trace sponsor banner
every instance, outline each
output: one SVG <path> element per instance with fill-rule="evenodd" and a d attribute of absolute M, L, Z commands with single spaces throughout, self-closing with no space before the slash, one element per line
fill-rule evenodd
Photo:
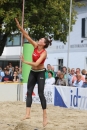
<path fill-rule="evenodd" d="M 60 86 L 55 86 L 55 90 L 54 105 L 57 106 L 58 106 L 70 108 L 82 109 L 87 110 L 87 88 L 80 88 L 74 87 Z"/>
<path fill-rule="evenodd" d="M 44 94 L 46 98 L 47 104 L 54 104 L 54 90 L 55 90 L 53 85 L 47 85 L 46 87 L 45 85 Z M 35 85 L 32 95 L 32 102 L 35 103 L 40 103 L 40 100 L 38 94 L 38 85 Z M 27 101 L 26 100 L 27 94 L 27 84 L 23 84 L 23 102 Z"/>

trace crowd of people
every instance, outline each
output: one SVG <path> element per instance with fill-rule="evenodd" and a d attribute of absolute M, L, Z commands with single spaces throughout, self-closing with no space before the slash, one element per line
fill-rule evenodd
<path fill-rule="evenodd" d="M 52 84 L 63 86 L 67 86 L 65 85 L 75 87 L 81 87 L 86 88 L 87 86 L 87 71 L 85 69 L 81 70 L 80 68 L 76 68 L 76 69 L 72 68 L 70 69 L 69 67 L 67 72 L 67 68 L 64 66 L 63 66 L 61 71 L 59 70 L 56 72 L 54 71 L 54 67 L 49 64 L 48 63 L 47 68 L 45 75 L 46 81 L 45 79 L 45 84 L 54 85 Z"/>
<path fill-rule="evenodd" d="M 0 69 L 0 82 L 9 83 L 13 82 L 17 82 L 17 83 L 22 81 L 23 77 L 22 79 L 22 69 L 17 66 L 13 67 L 12 64 L 13 63 L 9 63 L 3 70 L 1 66 Z"/>
<path fill-rule="evenodd" d="M 58 70 L 56 73 L 54 70 L 55 68 L 49 64 L 47 64 L 47 66 L 45 74 L 45 85 L 55 85 L 53 84 L 57 85 L 64 86 L 68 85 L 66 86 L 81 87 L 87 87 L 87 71 L 85 69 L 81 70 L 79 69 L 81 68 L 75 68 L 77 69 L 71 68 L 72 69 L 68 68 L 68 75 L 67 73 L 67 69 L 64 65 L 62 68 L 62 70 Z M 10 83 L 13 82 L 22 82 L 23 79 L 22 74 L 22 69 L 17 66 L 13 67 L 12 64 L 13 63 L 9 63 L 3 70 L 1 66 L 0 69 L 0 82 Z"/>

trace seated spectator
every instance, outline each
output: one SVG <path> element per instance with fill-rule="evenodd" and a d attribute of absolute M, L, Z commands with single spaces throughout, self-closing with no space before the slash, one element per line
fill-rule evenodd
<path fill-rule="evenodd" d="M 15 71 L 13 75 L 13 82 L 19 82 L 19 78 L 17 72 Z"/>
<path fill-rule="evenodd" d="M 55 77 L 54 79 L 52 71 L 49 71 L 48 73 L 48 77 L 45 81 L 45 84 L 53 85 L 55 82 Z"/>
<path fill-rule="evenodd" d="M 13 82 L 12 76 L 10 76 L 9 71 L 7 68 L 5 71 L 5 75 L 2 79 L 2 82 L 8 83 Z"/>
<path fill-rule="evenodd" d="M 87 88 L 87 75 L 85 78 L 85 83 L 84 81 L 82 87 L 85 88 Z"/>
<path fill-rule="evenodd" d="M 66 80 L 64 78 L 64 74 L 62 73 L 60 73 L 59 78 L 56 83 L 56 85 L 65 86 L 66 86 Z"/>
<path fill-rule="evenodd" d="M 76 76 L 77 80 L 74 81 L 73 86 L 76 87 L 82 87 L 83 83 L 82 79 L 81 81 L 81 77 L 82 75 L 81 74 L 77 74 Z"/>

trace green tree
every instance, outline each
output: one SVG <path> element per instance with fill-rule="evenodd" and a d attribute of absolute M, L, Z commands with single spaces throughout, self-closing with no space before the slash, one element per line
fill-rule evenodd
<path fill-rule="evenodd" d="M 28 32 L 31 36 L 33 38 L 36 40 L 47 35 L 53 35 L 55 40 L 59 40 L 63 42 L 64 43 L 66 43 L 67 39 L 69 24 L 69 14 L 70 4 L 70 0 L 25 0 L 25 9 L 24 24 L 24 28 L 27 28 L 28 30 Z M 3 34 L 4 34 L 4 36 L 1 40 L 0 38 L 0 55 L 2 54 L 3 50 L 4 47 L 8 36 L 10 36 L 12 32 L 14 32 L 18 30 L 15 23 L 14 18 L 17 17 L 21 24 L 22 14 L 22 1 L 24 0 L 0 0 L 0 35 Z M 72 25 L 75 24 L 77 12 L 74 10 L 74 6 L 77 4 L 73 1 L 72 18 Z M 78 3 L 78 6 L 80 6 L 80 3 Z M 71 25 L 71 29 L 72 31 L 72 27 Z M 3 24 L 4 28 L 2 26 Z"/>

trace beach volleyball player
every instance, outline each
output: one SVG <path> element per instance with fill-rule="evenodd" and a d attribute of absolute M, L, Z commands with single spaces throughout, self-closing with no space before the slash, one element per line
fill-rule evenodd
<path fill-rule="evenodd" d="M 51 45 L 52 40 L 47 38 L 42 38 L 38 40 L 40 41 L 36 42 L 28 35 L 28 34 L 20 25 L 18 20 L 17 19 L 16 17 L 15 20 L 18 28 L 23 34 L 23 35 L 29 42 L 30 43 L 34 46 L 34 50 L 32 56 L 32 62 L 25 61 L 23 56 L 21 56 L 21 60 L 22 62 L 31 66 L 31 69 L 29 75 L 27 86 L 27 93 L 26 108 L 26 113 L 23 119 L 23 120 L 31 118 L 30 117 L 30 112 L 32 101 L 32 94 L 34 87 L 37 82 L 38 85 L 38 93 L 41 103 L 41 104 L 43 111 L 43 126 L 44 128 L 47 124 L 47 120 L 46 105 L 46 100 L 44 94 L 45 77 L 45 70 L 44 63 L 47 56 L 47 51 L 44 49 L 46 48 L 50 45 Z"/>

